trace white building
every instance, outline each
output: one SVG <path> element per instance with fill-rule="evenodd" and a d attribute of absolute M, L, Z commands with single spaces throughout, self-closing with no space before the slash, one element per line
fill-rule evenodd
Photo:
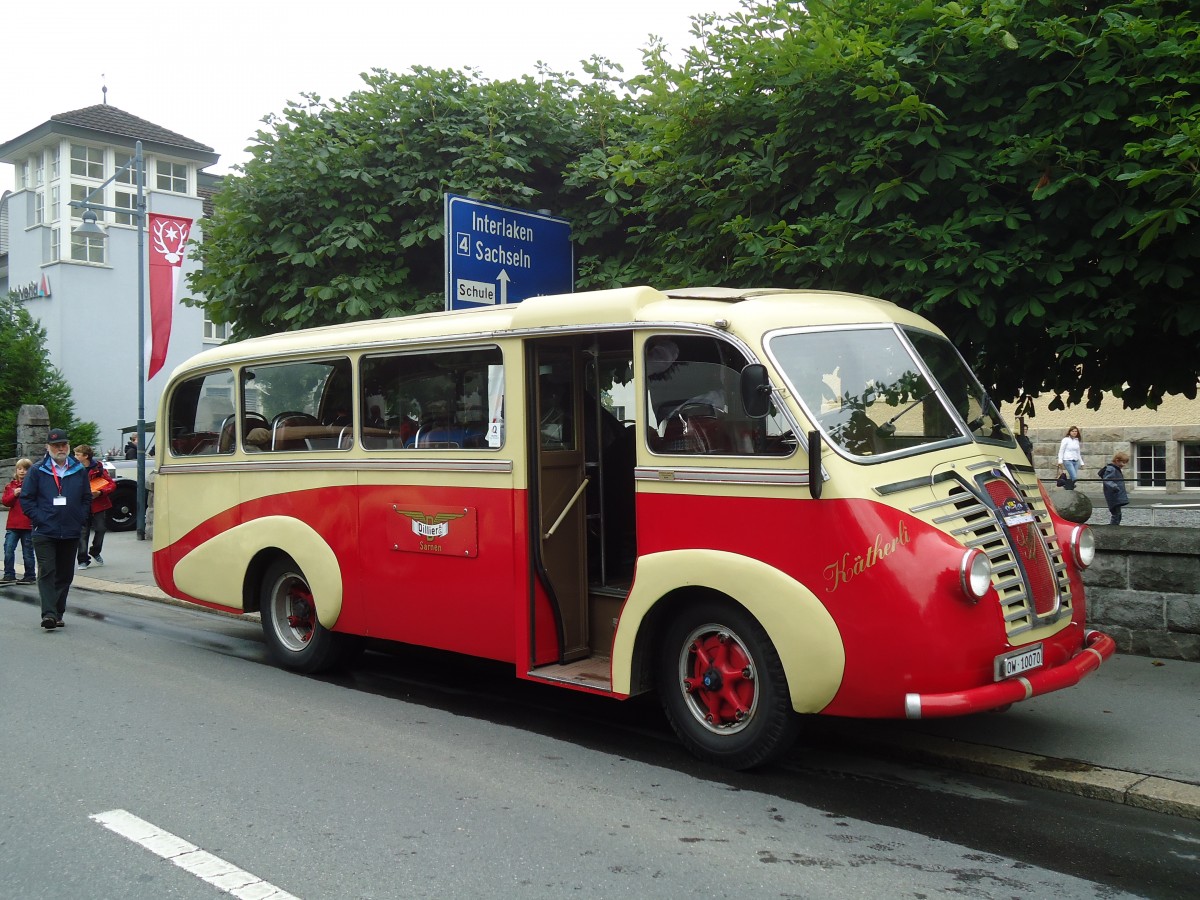
<path fill-rule="evenodd" d="M 106 239 L 72 234 L 83 213 L 69 203 L 83 199 L 132 160 L 136 140 L 144 142 L 146 211 L 192 219 L 191 240 L 200 241 L 204 200 L 214 191 L 218 178 L 202 171 L 219 160 L 212 148 L 106 104 L 53 115 L 43 124 L 0 145 L 0 162 L 15 166 L 15 190 L 0 201 L 0 291 L 18 291 L 30 312 L 46 330 L 48 356 L 70 384 L 77 418 L 98 423 L 104 450 L 123 445 L 122 429 L 136 424 L 138 409 L 138 319 L 137 226 L 133 215 L 99 211 L 96 219 L 108 230 Z M 189 254 L 176 293 L 168 355 L 164 367 L 145 386 L 145 420 L 155 421 L 159 396 L 173 368 L 208 345 L 225 340 L 226 328 L 206 321 L 203 310 L 179 302 L 189 295 L 185 276 L 199 265 Z M 136 209 L 136 177 L 131 170 L 119 175 L 91 200 L 105 206 Z M 148 273 L 145 294 L 145 335 L 151 335 Z M 147 225 L 145 259 L 149 260 L 151 236 Z"/>

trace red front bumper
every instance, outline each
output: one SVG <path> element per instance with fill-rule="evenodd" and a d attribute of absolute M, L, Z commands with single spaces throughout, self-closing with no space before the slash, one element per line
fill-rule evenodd
<path fill-rule="evenodd" d="M 913 719 L 947 717 L 982 712 L 1074 685 L 1112 656 L 1115 650 L 1115 642 L 1111 637 L 1098 631 L 1087 631 L 1080 652 L 1059 666 L 1039 670 L 992 684 L 961 691 L 932 694 L 909 693 L 905 697 L 905 713 L 907 718 Z"/>

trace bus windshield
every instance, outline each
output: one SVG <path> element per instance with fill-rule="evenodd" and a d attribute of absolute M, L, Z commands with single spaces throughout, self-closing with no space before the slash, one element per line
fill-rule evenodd
<path fill-rule="evenodd" d="M 1013 447 L 1013 436 L 989 397 L 952 345 L 943 337 L 911 328 L 876 326 L 871 327 L 780 333 L 771 338 L 768 348 L 809 417 L 833 444 L 851 456 L 866 457 L 918 449 L 970 437 L 980 442 Z"/>

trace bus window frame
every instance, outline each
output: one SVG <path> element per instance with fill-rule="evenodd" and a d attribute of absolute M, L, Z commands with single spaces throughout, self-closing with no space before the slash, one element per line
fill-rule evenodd
<path fill-rule="evenodd" d="M 870 466 L 937 451 L 945 448 L 975 443 L 965 421 L 952 406 L 946 403 L 941 385 L 911 342 L 900 323 L 892 321 L 833 325 L 799 326 L 774 329 L 764 333 L 762 337 L 765 352 L 778 376 L 783 380 L 787 391 L 813 428 L 819 432 L 820 438 L 836 455 L 855 464 Z M 819 423 L 819 415 L 811 410 L 772 348 L 772 342 L 778 337 L 796 334 L 817 334 L 848 331 L 890 331 L 895 334 L 916 362 L 921 374 L 930 384 L 938 385 L 936 398 L 962 432 L 959 436 L 877 454 L 863 455 L 852 453 L 831 437 L 826 428 Z M 934 337 L 943 338 L 937 332 L 919 329 Z"/>
<path fill-rule="evenodd" d="M 449 452 L 453 453 L 476 452 L 498 453 L 504 450 L 507 431 L 505 420 L 509 406 L 509 377 L 511 367 L 506 359 L 505 346 L 493 339 L 482 343 L 460 344 L 439 344 L 414 347 L 376 347 L 356 357 L 354 369 L 357 387 L 353 400 L 355 407 L 359 446 L 368 453 L 380 453 Z M 451 446 L 421 447 L 405 442 L 395 447 L 373 446 L 367 442 L 365 408 L 366 403 L 364 369 L 371 361 L 409 357 L 427 357 L 434 355 L 459 354 L 479 351 L 496 351 L 500 361 L 483 363 L 484 370 L 497 365 L 503 370 L 504 388 L 501 402 L 505 417 L 499 421 L 500 442 L 494 445 L 488 443 L 488 431 L 491 426 L 487 374 L 485 370 L 482 401 L 483 423 L 483 445 L 456 447 Z M 403 422 L 398 422 L 397 429 L 400 433 Z M 407 415 L 407 411 L 400 411 L 399 416 Z"/>

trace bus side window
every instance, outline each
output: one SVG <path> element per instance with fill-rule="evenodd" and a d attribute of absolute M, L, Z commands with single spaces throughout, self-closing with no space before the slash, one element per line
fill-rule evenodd
<path fill-rule="evenodd" d="M 500 348 L 491 346 L 464 350 L 411 352 L 367 357 L 362 360 L 359 405 L 362 446 L 367 449 L 450 450 L 495 448 L 501 445 L 503 432 L 503 360 Z"/>
<path fill-rule="evenodd" d="M 742 403 L 740 387 L 740 373 L 747 363 L 743 354 L 731 344 L 715 338 L 689 335 L 658 335 L 648 339 L 645 346 L 647 444 L 654 453 L 686 455 L 785 455 L 793 451 L 793 446 L 779 440 L 772 432 L 778 428 L 776 419 L 754 419 L 747 414 Z"/>
<path fill-rule="evenodd" d="M 248 452 L 279 452 L 347 449 L 350 445 L 344 438 L 349 432 L 349 412 L 351 408 L 350 360 L 346 358 L 301 360 L 258 366 L 242 372 L 242 448 Z"/>
<path fill-rule="evenodd" d="M 229 369 L 224 369 L 193 378 L 178 384 L 173 391 L 168 408 L 168 433 L 170 437 L 170 451 L 172 456 L 199 456 L 233 452 L 232 440 L 222 441 L 223 423 L 231 418 L 233 410 L 233 374 Z"/>

